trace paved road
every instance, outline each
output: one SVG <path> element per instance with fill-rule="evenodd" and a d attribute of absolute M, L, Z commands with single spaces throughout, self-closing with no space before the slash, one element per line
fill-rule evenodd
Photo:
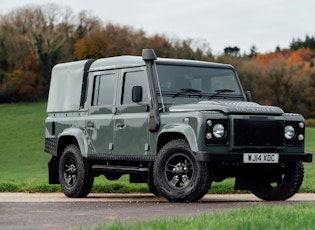
<path fill-rule="evenodd" d="M 231 210 L 237 208 L 244 208 L 257 205 L 294 205 L 309 202 L 315 202 L 315 194 L 297 194 L 292 198 L 286 201 L 276 202 L 264 202 L 250 194 L 241 194 L 233 195 L 229 194 L 221 195 L 207 195 L 197 203 L 171 203 L 160 197 L 156 197 L 150 194 L 90 194 L 87 198 L 81 199 L 71 199 L 66 197 L 61 193 L 0 193 L 0 229 L 52 229 L 72 229 L 85 226 L 92 227 L 101 224 L 108 224 L 117 221 L 124 221 L 128 222 L 141 221 L 163 217 L 183 217 L 197 215 L 204 213 L 209 214 L 220 211 Z"/>

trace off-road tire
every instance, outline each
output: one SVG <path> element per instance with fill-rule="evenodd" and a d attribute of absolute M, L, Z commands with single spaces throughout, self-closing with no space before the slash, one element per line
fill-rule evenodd
<path fill-rule="evenodd" d="M 304 176 L 304 168 L 302 162 L 293 162 L 291 163 L 287 163 L 281 167 L 281 173 L 277 176 L 273 180 L 264 178 L 257 179 L 252 181 L 251 190 L 254 195 L 261 199 L 268 201 L 272 201 L 285 200 L 293 196 L 300 188 L 302 184 Z"/>
<path fill-rule="evenodd" d="M 88 160 L 82 156 L 79 148 L 75 145 L 68 145 L 64 150 L 61 156 L 59 164 L 59 180 L 63 191 L 66 196 L 74 198 L 82 198 L 87 196 L 90 192 L 93 185 L 94 180 L 94 176 L 92 171 L 92 167 Z"/>
<path fill-rule="evenodd" d="M 158 191 L 162 195 L 168 200 L 172 202 L 195 202 L 202 198 L 208 191 L 211 185 L 213 176 L 208 164 L 205 162 L 197 162 L 186 140 L 182 139 L 178 139 L 169 142 L 162 147 L 158 154 L 153 167 L 153 176 L 154 182 Z"/>

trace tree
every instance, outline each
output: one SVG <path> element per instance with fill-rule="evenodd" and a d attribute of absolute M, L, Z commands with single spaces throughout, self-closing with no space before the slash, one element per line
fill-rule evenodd
<path fill-rule="evenodd" d="M 250 53 L 249 56 L 248 54 L 249 58 L 251 58 L 257 55 L 258 54 L 256 46 L 253 45 L 250 49 Z"/>
<path fill-rule="evenodd" d="M 269 97 L 266 97 L 265 91 L 264 87 L 260 87 L 265 84 L 263 76 L 263 66 L 259 63 L 253 60 L 241 60 L 237 66 L 237 72 L 242 83 L 243 88 L 247 91 L 251 91 L 252 95 L 254 101 L 264 104 L 270 104 Z"/>
<path fill-rule="evenodd" d="M 38 86 L 36 88 L 45 89 L 40 93 L 33 93 L 34 97 L 47 96 L 48 89 L 50 78 L 51 70 L 54 64 L 56 64 L 65 49 L 64 45 L 68 34 L 63 31 L 63 27 L 59 26 L 68 24 L 67 20 L 70 20 L 71 12 L 68 8 L 61 8 L 53 4 L 48 4 L 44 6 L 26 7 L 17 9 L 2 17 L 0 23 L 0 30 L 3 37 L 0 40 L 0 53 L 4 54 L 1 61 L 1 65 L 4 71 L 9 72 L 21 71 L 20 78 L 25 78 L 24 84 L 31 84 L 35 83 L 30 79 L 41 78 L 41 80 L 36 80 L 37 84 L 43 84 L 43 88 Z M 29 64 L 30 60 L 38 64 L 37 65 Z M 18 94 L 22 90 L 13 92 Z M 19 55 L 15 54 L 18 49 Z M 13 97 L 16 101 L 18 97 Z"/>
<path fill-rule="evenodd" d="M 79 40 L 83 38 L 88 35 L 94 31 L 100 31 L 102 28 L 102 24 L 100 20 L 98 18 L 91 15 L 89 15 L 87 11 L 84 10 L 80 12 L 77 19 L 78 22 L 76 28 L 74 32 L 74 36 L 73 36 L 75 40 Z"/>
<path fill-rule="evenodd" d="M 78 60 L 91 59 L 96 59 L 104 57 L 106 57 L 107 53 L 106 53 L 108 45 L 108 41 L 104 35 L 104 31 L 96 31 L 77 41 L 74 46 L 75 48 L 74 52 L 76 57 Z"/>
<path fill-rule="evenodd" d="M 240 49 L 236 46 L 232 47 L 228 47 L 224 48 L 224 52 L 227 56 L 228 55 L 235 57 L 239 56 Z"/>
<path fill-rule="evenodd" d="M 300 48 L 308 48 L 312 50 L 314 50 L 315 48 L 315 40 L 314 36 L 310 37 L 311 36 L 306 35 L 304 41 L 301 39 L 300 38 L 296 39 L 293 38 L 292 42 L 290 44 L 290 49 L 293 50 L 298 50 Z"/>

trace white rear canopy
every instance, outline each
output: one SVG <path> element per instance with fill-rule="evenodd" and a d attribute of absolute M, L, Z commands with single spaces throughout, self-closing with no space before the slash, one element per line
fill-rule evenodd
<path fill-rule="evenodd" d="M 47 109 L 47 113 L 55 112 L 59 112 L 76 111 L 80 109 L 82 91 L 84 88 L 82 87 L 84 79 L 87 77 L 87 71 L 93 60 L 84 60 L 82 61 L 78 61 L 66 63 L 58 64 L 53 68 L 51 78 Z"/>

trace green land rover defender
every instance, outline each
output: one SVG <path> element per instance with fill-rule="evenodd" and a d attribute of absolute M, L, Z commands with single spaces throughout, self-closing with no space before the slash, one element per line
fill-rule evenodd
<path fill-rule="evenodd" d="M 48 164 L 50 184 L 60 184 L 65 195 L 69 197 L 84 197 L 88 195 L 93 185 L 94 177 L 103 175 L 110 180 L 116 180 L 125 174 L 129 174 L 131 183 L 148 183 L 149 191 L 157 195 L 161 195 L 171 202 L 193 202 L 202 198 L 209 190 L 212 182 L 220 182 L 229 177 L 235 178 L 235 190 L 249 190 L 258 197 L 264 200 L 284 200 L 293 196 L 299 189 L 303 181 L 304 173 L 303 162 L 312 162 L 312 154 L 304 152 L 305 128 L 304 118 L 300 114 L 286 113 L 276 106 L 263 106 L 251 101 L 251 94 L 243 91 L 235 70 L 231 65 L 179 59 L 157 58 L 153 50 L 144 48 L 141 56 L 122 56 L 57 64 L 52 71 L 45 126 L 45 151 L 53 156 Z"/>

